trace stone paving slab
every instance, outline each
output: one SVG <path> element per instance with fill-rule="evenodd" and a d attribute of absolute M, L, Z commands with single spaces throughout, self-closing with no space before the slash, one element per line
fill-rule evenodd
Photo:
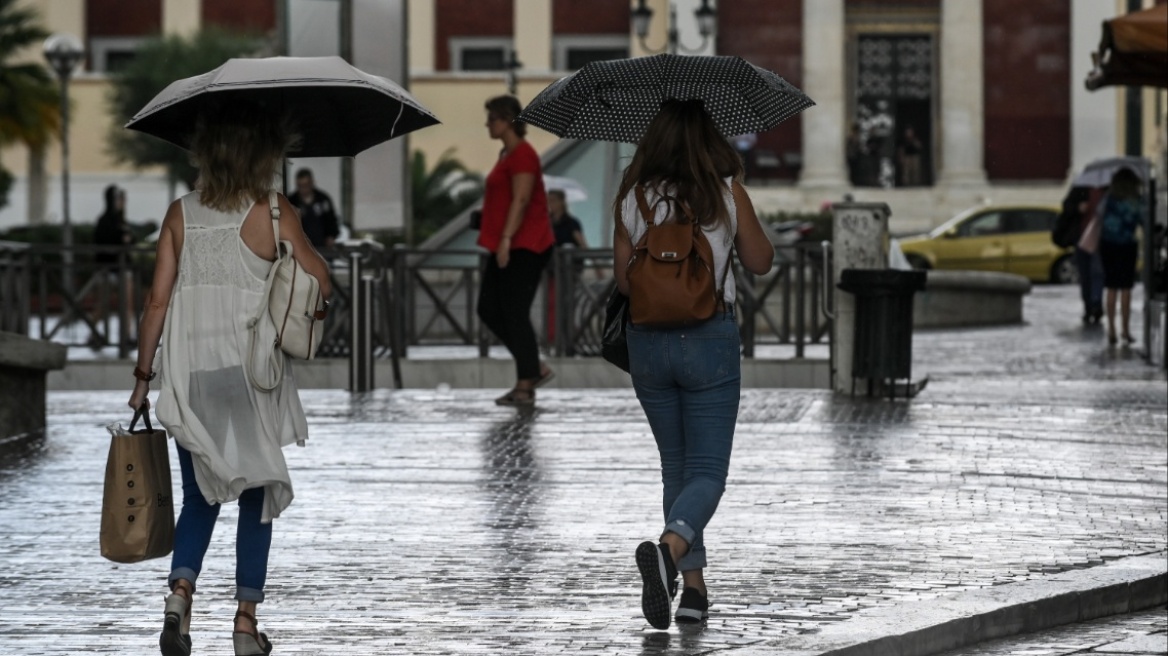
<path fill-rule="evenodd" d="M 1168 654 L 1168 608 L 1161 607 L 1156 609 L 1104 618 L 1024 635 L 984 643 L 975 647 L 947 652 L 943 656 L 1060 656 L 1104 654 L 1111 656 L 1131 654 Z"/>
<path fill-rule="evenodd" d="M 654 632 L 639 618 L 639 586 L 631 555 L 636 543 L 659 531 L 659 481 L 652 439 L 635 399 L 620 390 L 554 390 L 540 396 L 540 408 L 527 415 L 492 405 L 496 390 L 376 392 L 366 395 L 316 391 L 304 393 L 312 437 L 307 448 L 287 450 L 298 499 L 277 524 L 268 594 L 260 619 L 282 654 L 772 654 L 872 609 L 885 609 L 1097 567 L 1122 558 L 1168 550 L 1168 404 L 1160 381 L 1014 383 L 969 379 L 937 382 L 912 402 L 854 399 L 817 391 L 749 390 L 744 395 L 729 486 L 709 534 L 712 617 L 701 631 Z M 48 437 L 39 452 L 0 463 L 0 654 L 154 653 L 167 563 L 163 560 L 129 566 L 107 563 L 97 553 L 101 479 L 108 439 L 101 426 L 118 417 L 125 393 L 52 393 Z M 228 508 L 210 552 L 196 605 L 194 638 L 200 654 L 229 654 L 233 508 Z"/>

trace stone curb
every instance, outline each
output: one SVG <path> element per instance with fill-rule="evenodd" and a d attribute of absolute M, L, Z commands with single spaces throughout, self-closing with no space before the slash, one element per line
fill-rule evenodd
<path fill-rule="evenodd" d="M 958 595 L 873 609 L 815 635 L 776 645 L 775 656 L 928 656 L 994 639 L 1056 627 L 1061 625 L 1147 609 L 1168 603 L 1168 551 L 1114 560 L 1098 567 L 1068 571 L 1035 579 L 967 592 Z"/>

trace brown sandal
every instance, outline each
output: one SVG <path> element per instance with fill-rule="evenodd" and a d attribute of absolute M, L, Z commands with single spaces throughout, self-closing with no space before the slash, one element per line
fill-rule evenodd
<path fill-rule="evenodd" d="M 272 652 L 273 646 L 266 634 L 258 632 L 258 624 L 254 615 L 243 611 L 237 611 L 235 619 L 243 618 L 249 620 L 252 624 L 252 631 L 234 631 L 232 636 L 235 656 L 266 656 Z"/>
<path fill-rule="evenodd" d="M 495 403 L 500 406 L 526 407 L 533 406 L 535 402 L 535 393 L 533 389 L 524 389 L 514 388 L 504 395 L 496 399 Z"/>

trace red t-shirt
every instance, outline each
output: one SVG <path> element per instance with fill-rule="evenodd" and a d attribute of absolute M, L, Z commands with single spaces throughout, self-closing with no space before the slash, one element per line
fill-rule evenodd
<path fill-rule="evenodd" d="M 531 145 L 523 140 L 512 152 L 500 158 L 486 178 L 480 230 L 478 244 L 492 252 L 497 251 L 512 200 L 512 179 L 515 174 L 528 173 L 534 175 L 534 187 L 521 224 L 511 239 L 511 249 L 523 249 L 541 253 L 552 246 L 555 240 L 548 212 L 546 195 L 539 156 Z"/>

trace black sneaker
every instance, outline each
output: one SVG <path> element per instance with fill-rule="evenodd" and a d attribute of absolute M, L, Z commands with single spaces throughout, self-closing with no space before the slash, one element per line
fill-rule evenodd
<path fill-rule="evenodd" d="M 655 629 L 669 629 L 671 604 L 676 588 L 677 571 L 666 545 L 645 541 L 636 548 L 636 562 L 643 581 L 642 596 L 642 609 L 644 616 Z"/>
<path fill-rule="evenodd" d="M 678 608 L 675 614 L 675 620 L 679 623 L 697 623 L 707 619 L 709 606 L 708 598 L 700 593 L 696 588 L 685 587 L 682 593 Z"/>

